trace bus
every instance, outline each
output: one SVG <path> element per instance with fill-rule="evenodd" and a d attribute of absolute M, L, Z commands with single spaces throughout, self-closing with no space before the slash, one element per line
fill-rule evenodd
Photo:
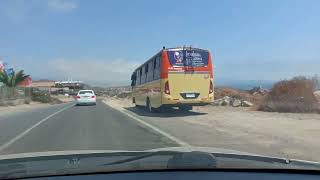
<path fill-rule="evenodd" d="M 210 51 L 203 49 L 189 47 L 167 48 L 163 47 L 161 51 L 157 53 L 140 66 L 133 72 L 131 77 L 132 95 L 132 101 L 137 106 L 145 106 L 148 111 L 158 110 L 162 110 L 168 107 L 177 107 L 181 110 L 186 111 L 192 110 L 192 106 L 201 106 L 206 105 L 213 101 L 214 97 L 213 66 Z"/>

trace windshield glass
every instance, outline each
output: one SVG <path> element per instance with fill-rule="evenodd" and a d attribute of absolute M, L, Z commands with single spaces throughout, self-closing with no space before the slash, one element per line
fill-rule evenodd
<path fill-rule="evenodd" d="M 196 1 L 166 0 L 157 2 L 144 0 L 126 2 L 117 0 L 99 1 L 73 0 L 0 0 L 0 175 L 22 171 L 33 172 L 42 168 L 30 159 L 41 156 L 36 162 L 47 164 L 47 169 L 60 157 L 57 172 L 64 172 L 79 160 L 81 168 L 108 155 L 108 162 L 98 164 L 109 170 L 125 167 L 134 169 L 180 167 L 187 164 L 196 168 L 208 164 L 214 168 L 225 166 L 227 161 L 235 168 L 250 168 L 243 162 L 250 161 L 261 168 L 286 164 L 288 168 L 307 168 L 307 162 L 320 162 L 320 18 L 320 0 L 232 0 L 218 1 L 200 0 Z M 294 160 L 304 160 L 303 166 L 298 165 Z M 161 159 L 168 152 L 173 153 Z M 251 154 L 260 157 L 252 159 Z M 139 157 L 136 163 L 133 155 Z M 68 155 L 68 161 L 62 155 Z M 141 162 L 145 165 L 136 167 Z M 89 169 L 94 171 L 96 165 Z"/>
<path fill-rule="evenodd" d="M 79 91 L 79 94 L 82 94 L 80 95 L 85 94 L 93 94 L 93 91 Z"/>
<path fill-rule="evenodd" d="M 179 50 L 175 51 L 169 51 L 168 54 L 171 66 L 178 66 L 197 67 L 203 67 L 208 65 L 209 53 L 209 52 L 202 50 Z"/>

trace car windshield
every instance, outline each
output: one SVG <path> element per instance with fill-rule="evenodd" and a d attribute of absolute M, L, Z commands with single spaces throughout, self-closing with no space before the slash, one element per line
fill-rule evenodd
<path fill-rule="evenodd" d="M 96 166 L 110 171 L 119 168 L 143 169 L 209 167 L 251 168 L 255 165 L 261 168 L 279 167 L 306 169 L 311 166 L 319 169 L 316 163 L 320 163 L 320 35 L 319 12 L 320 0 L 258 0 L 193 1 L 167 0 L 155 2 L 145 0 L 133 1 L 38 0 L 0 0 L 0 176 L 18 172 L 46 172 L 66 173 L 70 170 L 83 171 L 95 171 Z M 68 166 L 78 161 L 82 160 L 78 167 Z M 250 167 L 245 165 L 247 161 L 254 161 Z"/>
<path fill-rule="evenodd" d="M 86 94 L 94 94 L 93 91 L 79 91 L 80 96 L 81 95 Z"/>

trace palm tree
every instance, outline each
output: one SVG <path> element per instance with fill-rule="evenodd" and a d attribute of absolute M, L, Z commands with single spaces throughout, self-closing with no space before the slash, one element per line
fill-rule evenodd
<path fill-rule="evenodd" d="M 1 70 L 3 71 L 0 71 L 0 82 L 1 82 L 6 86 L 9 88 L 11 98 L 12 97 L 14 97 L 16 93 L 15 87 L 19 85 L 22 82 L 29 77 L 29 75 L 25 75 L 23 70 L 21 70 L 16 73 L 15 74 L 14 70 L 12 74 L 8 74 L 5 70 Z"/>
<path fill-rule="evenodd" d="M 29 77 L 29 75 L 25 75 L 23 70 L 18 71 L 16 74 L 14 71 L 12 75 L 10 75 L 4 70 L 2 71 L 0 71 L 0 82 L 1 82 L 8 87 L 15 87 L 21 83 L 22 82 Z"/>

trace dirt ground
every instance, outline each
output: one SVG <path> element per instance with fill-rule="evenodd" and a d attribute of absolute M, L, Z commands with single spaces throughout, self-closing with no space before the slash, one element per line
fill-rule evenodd
<path fill-rule="evenodd" d="M 30 104 L 22 104 L 14 106 L 0 106 L 0 116 L 12 113 L 27 111 L 32 109 L 36 109 L 38 108 L 50 106 L 50 104 L 37 102 L 33 101 L 31 101 Z M 56 98 L 57 98 L 62 102 L 64 103 L 74 101 L 74 98 L 70 96 L 68 97 L 67 97 L 63 95 L 60 95 L 56 96 L 52 96 Z"/>
<path fill-rule="evenodd" d="M 48 104 L 46 104 L 38 102 L 30 102 L 30 104 L 24 104 L 13 106 L 0 106 L 0 115 L 10 114 L 11 113 L 20 112 L 32 109 L 34 109 L 42 107 L 51 106 Z"/>
<path fill-rule="evenodd" d="M 105 103 L 117 109 L 126 111 L 153 125 L 193 146 L 214 147 L 230 149 L 265 155 L 316 161 L 320 161 L 319 152 L 320 154 L 320 114 L 277 113 L 273 112 L 266 112 L 254 111 L 248 108 L 218 107 L 211 106 L 199 107 L 195 107 L 193 111 L 185 113 L 174 110 L 164 113 L 148 113 L 143 109 L 134 107 L 129 99 L 124 99 L 106 98 Z"/>
<path fill-rule="evenodd" d="M 70 96 L 60 95 L 56 95 L 51 97 L 54 97 L 65 103 L 66 102 L 70 102 L 75 100 L 74 97 Z"/>

